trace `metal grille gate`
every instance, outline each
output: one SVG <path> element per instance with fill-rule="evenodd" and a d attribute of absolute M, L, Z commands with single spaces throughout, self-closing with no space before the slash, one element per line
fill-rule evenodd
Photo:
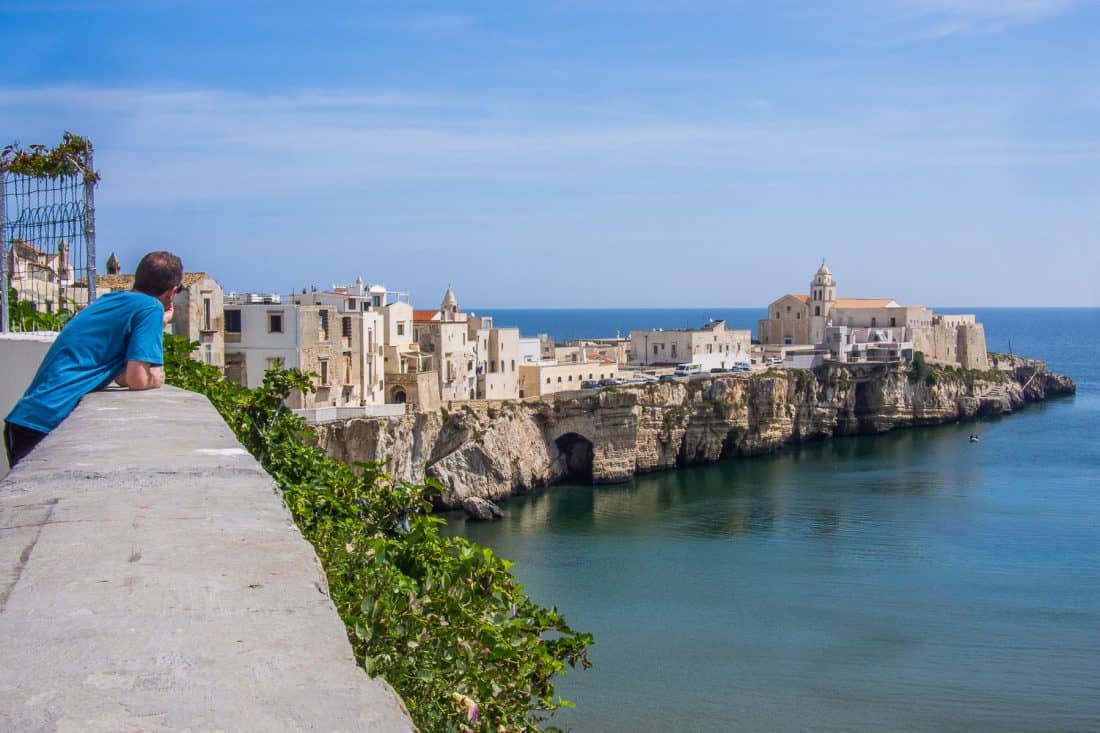
<path fill-rule="evenodd" d="M 96 299 L 96 265 L 94 191 L 98 176 L 94 171 L 91 142 L 66 133 L 62 146 L 51 151 L 37 145 L 24 152 L 9 145 L 0 157 L 0 331 L 42 329 L 42 323 L 56 323 L 64 320 L 35 318 L 36 314 L 65 314 L 75 312 Z"/>

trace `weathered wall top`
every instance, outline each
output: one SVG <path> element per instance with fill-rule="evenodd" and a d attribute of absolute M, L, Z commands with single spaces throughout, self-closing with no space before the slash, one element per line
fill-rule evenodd
<path fill-rule="evenodd" d="M 111 391 L 88 395 L 74 413 L 0 484 L 0 731 L 411 731 L 413 727 L 391 687 L 358 669 L 311 546 L 299 535 L 272 481 L 239 444 L 203 396 L 171 388 L 144 392 Z"/>

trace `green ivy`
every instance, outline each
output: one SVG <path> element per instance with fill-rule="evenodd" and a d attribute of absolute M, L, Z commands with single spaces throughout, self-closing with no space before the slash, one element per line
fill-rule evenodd
<path fill-rule="evenodd" d="M 538 731 L 547 711 L 572 704 L 554 696 L 553 677 L 577 665 L 590 667 L 587 651 L 594 637 L 571 629 L 559 611 L 532 603 L 510 570 L 511 564 L 487 549 L 461 538 L 442 537 L 438 529 L 445 521 L 430 514 L 430 497 L 442 491 L 438 483 L 411 484 L 385 473 L 380 464 L 357 464 L 357 469 L 328 457 L 311 442 L 308 426 L 283 405 L 293 390 L 312 391 L 311 375 L 296 370 L 268 371 L 261 386 L 250 390 L 224 380 L 218 369 L 190 359 L 197 344 L 181 337 L 165 336 L 165 370 L 168 383 L 206 395 L 244 445 L 275 480 L 298 527 L 315 548 L 327 575 L 331 596 L 347 628 L 357 659 L 369 674 L 382 676 L 400 693 L 416 725 L 425 731 Z"/>
<path fill-rule="evenodd" d="M 38 178 L 56 178 L 81 175 L 87 181 L 95 182 L 101 180 L 98 173 L 85 167 L 87 156 L 92 152 L 92 145 L 88 139 L 66 131 L 60 143 L 52 149 L 40 144 L 32 144 L 25 149 L 17 143 L 9 144 L 0 151 L 0 171 Z"/>

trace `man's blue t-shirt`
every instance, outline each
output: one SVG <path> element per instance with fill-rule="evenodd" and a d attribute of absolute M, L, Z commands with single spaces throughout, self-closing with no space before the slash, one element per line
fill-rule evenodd
<path fill-rule="evenodd" d="M 163 365 L 163 327 L 164 308 L 157 298 L 141 293 L 128 291 L 107 293 L 76 314 L 60 333 L 48 351 L 27 391 L 8 416 L 5 421 L 45 433 L 52 431 L 73 410 L 84 395 L 106 386 L 125 369 L 130 360 Z"/>

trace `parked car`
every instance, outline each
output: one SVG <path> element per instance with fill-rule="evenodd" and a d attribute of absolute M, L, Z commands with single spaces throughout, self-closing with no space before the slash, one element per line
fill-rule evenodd
<path fill-rule="evenodd" d="M 783 359 L 779 357 L 773 357 L 768 359 L 766 363 L 770 366 L 778 366 L 783 364 Z"/>
<path fill-rule="evenodd" d="M 710 369 L 710 373 L 714 374 L 727 373 L 732 370 L 722 367 L 716 367 Z"/>
<path fill-rule="evenodd" d="M 677 379 L 679 375 L 673 374 L 664 374 L 659 377 L 660 382 L 672 381 Z"/>
<path fill-rule="evenodd" d="M 618 384 L 616 380 L 612 378 L 607 378 L 599 380 L 598 384 L 603 387 L 614 386 Z"/>
<path fill-rule="evenodd" d="M 582 382 L 581 389 L 599 389 L 600 385 L 599 381 L 595 380 L 587 380 Z"/>

